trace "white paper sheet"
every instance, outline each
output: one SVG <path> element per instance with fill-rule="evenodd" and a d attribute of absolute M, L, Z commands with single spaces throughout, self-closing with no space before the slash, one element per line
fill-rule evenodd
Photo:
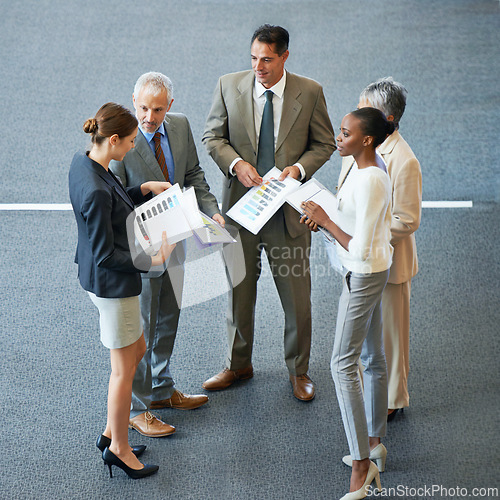
<path fill-rule="evenodd" d="M 301 214 L 303 214 L 301 203 L 309 200 L 313 201 L 322 207 L 333 222 L 337 221 L 337 200 L 336 196 L 326 189 L 319 181 L 314 178 L 312 178 L 296 190 L 287 196 L 286 201 Z M 320 230 L 324 235 L 327 240 L 332 241 L 333 237 L 326 229 L 319 227 Z"/>
<path fill-rule="evenodd" d="M 214 220 L 202 212 L 199 213 L 203 223 L 202 227 L 196 228 L 193 231 L 194 235 L 199 241 L 201 247 L 208 247 L 216 244 L 231 243 L 235 243 L 236 241 L 227 230 Z"/>
<path fill-rule="evenodd" d="M 199 209 L 194 188 L 190 186 L 190 188 L 184 190 L 182 194 L 182 201 L 181 205 L 185 214 L 187 220 L 192 230 L 203 227 L 204 223 Z"/>
<path fill-rule="evenodd" d="M 324 239 L 323 237 L 323 241 L 328 257 L 329 261 L 333 269 L 342 275 L 343 267 L 339 257 L 338 256 L 337 248 L 338 244 L 335 239 L 328 239 L 323 233 Z"/>

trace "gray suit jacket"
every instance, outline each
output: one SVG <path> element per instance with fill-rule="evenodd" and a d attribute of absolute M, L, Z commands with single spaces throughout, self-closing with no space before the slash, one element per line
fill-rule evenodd
<path fill-rule="evenodd" d="M 219 79 L 202 140 L 209 153 L 226 177 L 223 189 L 223 214 L 246 193 L 247 189 L 234 177 L 229 174 L 229 167 L 233 160 L 239 157 L 255 167 L 258 148 L 255 130 L 253 107 L 253 90 L 255 78 L 253 70 L 225 75 Z M 298 162 L 304 167 L 307 180 L 328 160 L 336 148 L 333 129 L 328 114 L 322 87 L 316 82 L 308 78 L 287 72 L 280 128 L 275 148 L 275 165 L 281 170 Z M 289 234 L 294 237 L 309 231 L 306 225 L 300 224 L 297 212 L 286 203 L 284 209 L 286 223 Z"/>
<path fill-rule="evenodd" d="M 188 119 L 185 115 L 176 113 L 167 113 L 164 124 L 168 137 L 174 162 L 174 179 L 169 181 L 173 184 L 178 183 L 181 188 L 194 187 L 199 206 L 202 211 L 211 217 L 215 214 L 220 213 L 216 199 L 210 190 L 203 171 L 200 166 L 197 153 Z M 135 143 L 135 147 L 127 153 L 122 162 L 112 161 L 109 166 L 112 172 L 119 177 L 124 186 L 136 186 L 148 181 L 166 181 L 154 154 L 140 130 L 139 130 Z M 184 245 L 178 244 L 169 261 L 177 260 L 179 264 L 184 261 L 185 251 Z M 163 271 L 152 271 L 144 277 L 155 277 L 162 273 Z"/>

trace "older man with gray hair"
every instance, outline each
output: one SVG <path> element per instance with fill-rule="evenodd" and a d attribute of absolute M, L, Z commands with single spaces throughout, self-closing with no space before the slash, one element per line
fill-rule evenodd
<path fill-rule="evenodd" d="M 409 368 L 410 297 L 411 287 L 411 279 L 417 274 L 418 264 L 415 238 L 414 233 L 420 225 L 422 194 L 422 180 L 420 164 L 407 143 L 399 132 L 399 122 L 405 110 L 407 91 L 403 85 L 388 77 L 370 84 L 361 92 L 358 107 L 373 107 L 382 111 L 388 119 L 395 123 L 396 129 L 378 148 L 378 152 L 386 163 L 392 186 L 392 208 L 391 243 L 394 248 L 393 260 L 388 281 L 382 298 L 384 345 L 387 363 L 389 396 L 388 403 L 388 420 L 392 420 L 399 410 L 409 406 L 409 397 L 407 383 Z M 355 163 L 353 157 L 347 157 L 343 159 L 339 183 L 339 189 Z"/>
<path fill-rule="evenodd" d="M 224 226 L 224 221 L 219 211 L 217 201 L 210 191 L 199 162 L 190 126 L 185 114 L 169 113 L 173 103 L 173 88 L 170 79 L 161 73 L 149 72 L 140 76 L 134 88 L 133 103 L 140 126 L 134 147 L 121 162 L 111 162 L 110 168 L 121 180 L 124 185 L 137 185 L 149 180 L 158 180 L 178 183 L 180 188 L 193 186 L 201 210 Z M 140 303 L 147 350 L 137 369 L 133 384 L 132 406 L 130 426 L 145 436 L 158 437 L 169 435 L 175 431 L 174 427 L 163 422 L 148 410 L 164 408 L 193 409 L 207 403 L 207 395 L 186 395 L 176 389 L 170 371 L 170 360 L 177 331 L 180 308 L 175 296 L 182 296 L 183 276 L 183 265 L 185 258 L 185 246 L 180 242 L 163 268 L 153 270 L 143 276 Z"/>

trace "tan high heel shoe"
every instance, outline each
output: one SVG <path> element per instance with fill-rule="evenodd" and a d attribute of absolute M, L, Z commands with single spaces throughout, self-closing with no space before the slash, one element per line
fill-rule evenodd
<path fill-rule="evenodd" d="M 372 483 L 375 479 L 378 490 L 381 490 L 380 474 L 377 466 L 371 461 L 368 471 L 367 476 L 364 483 L 360 489 L 356 491 L 348 493 L 339 500 L 360 500 L 365 498 L 368 494 L 368 488 Z"/>
<path fill-rule="evenodd" d="M 381 442 L 372 450 L 370 452 L 369 459 L 375 462 L 380 472 L 384 472 L 387 454 L 387 449 Z M 347 455 L 342 458 L 343 463 L 352 468 L 352 459 L 351 455 Z"/>

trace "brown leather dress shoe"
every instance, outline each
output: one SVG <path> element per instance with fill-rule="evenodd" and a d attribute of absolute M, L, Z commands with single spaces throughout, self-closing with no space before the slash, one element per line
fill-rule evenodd
<path fill-rule="evenodd" d="M 298 376 L 290 375 L 290 380 L 292 384 L 293 389 L 293 393 L 296 398 L 302 401 L 308 401 L 312 400 L 315 396 L 315 388 L 313 382 L 307 374 L 303 374 Z"/>
<path fill-rule="evenodd" d="M 151 409 L 157 409 L 170 408 L 186 410 L 194 409 L 199 407 L 207 403 L 209 399 L 206 395 L 187 395 L 177 390 L 175 390 L 171 398 L 157 401 L 153 401 L 151 404 Z"/>
<path fill-rule="evenodd" d="M 170 435 L 175 432 L 175 427 L 165 423 L 152 414 L 148 410 L 147 412 L 137 415 L 129 420 L 129 428 L 133 428 L 141 434 L 148 437 L 161 437 Z"/>
<path fill-rule="evenodd" d="M 253 368 L 251 364 L 249 367 L 243 369 L 235 370 L 231 370 L 226 368 L 221 372 L 207 380 L 202 385 L 203 388 L 211 391 L 222 390 L 230 386 L 235 382 L 239 380 L 249 379 L 253 377 Z"/>

